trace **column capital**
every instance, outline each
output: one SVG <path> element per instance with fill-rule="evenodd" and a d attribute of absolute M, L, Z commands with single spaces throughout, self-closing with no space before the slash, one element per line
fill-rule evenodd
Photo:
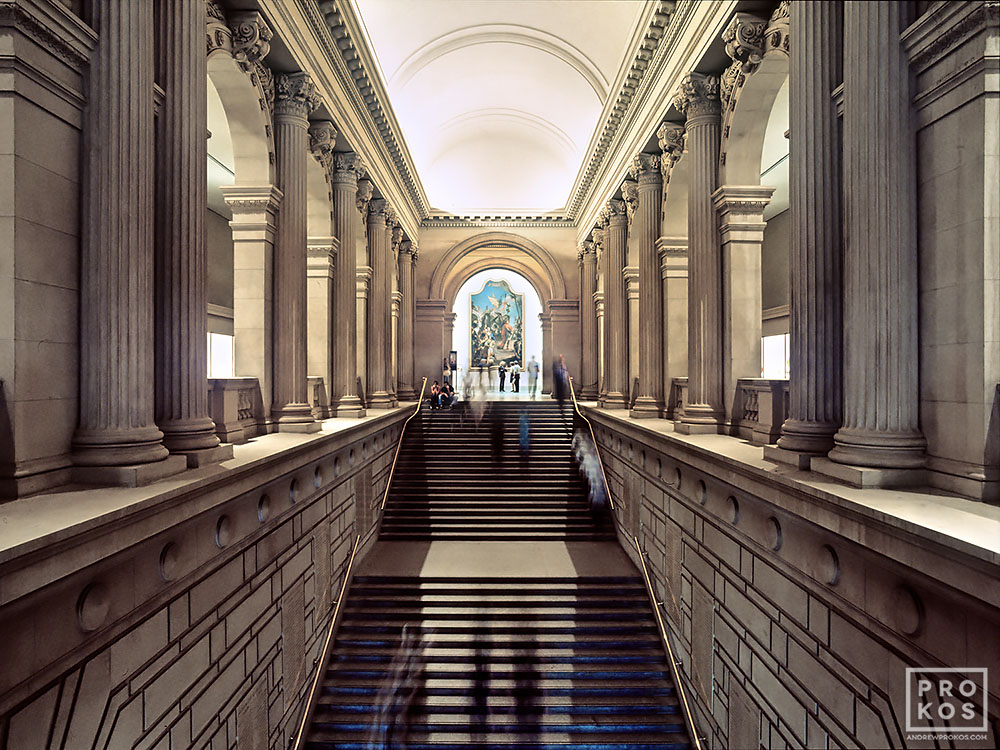
<path fill-rule="evenodd" d="M 762 59 L 764 51 L 764 34 L 767 23 L 764 19 L 753 14 L 738 12 L 733 17 L 722 34 L 722 40 L 725 44 L 725 50 L 728 56 L 735 62 L 742 64 L 742 73 L 747 74 L 754 73 Z"/>
<path fill-rule="evenodd" d="M 592 232 L 592 236 L 595 252 L 598 256 L 602 252 L 605 239 L 605 230 L 602 228 L 595 228 Z"/>
<path fill-rule="evenodd" d="M 239 67 L 246 73 L 252 72 L 256 66 L 263 64 L 263 60 L 268 54 L 270 50 L 270 41 L 273 37 L 273 33 L 266 23 L 262 15 L 256 11 L 245 11 L 230 14 L 228 25 L 232 33 L 232 54 Z M 214 14 L 209 13 L 209 18 Z"/>
<path fill-rule="evenodd" d="M 391 228 L 391 241 L 392 249 L 394 254 L 398 252 L 398 249 L 402 241 L 403 233 L 402 227 L 396 220 L 395 214 L 393 217 L 393 222 Z"/>
<path fill-rule="evenodd" d="M 578 260 L 583 264 L 592 264 L 596 263 L 596 243 L 591 240 L 583 241 L 578 248 Z"/>
<path fill-rule="evenodd" d="M 622 184 L 621 193 L 626 209 L 627 222 L 631 224 L 633 218 L 638 204 L 638 183 L 632 180 L 627 180 Z"/>
<path fill-rule="evenodd" d="M 688 120 L 703 116 L 719 115 L 721 111 L 720 90 L 720 82 L 718 76 L 693 73 L 688 73 L 681 80 L 679 90 L 674 99 L 674 106 L 682 112 Z"/>
<path fill-rule="evenodd" d="M 686 130 L 683 125 L 664 121 L 657 131 L 658 144 L 662 152 L 661 163 L 661 169 L 665 180 L 669 181 L 670 173 L 683 154 L 686 143 Z"/>
<path fill-rule="evenodd" d="M 608 201 L 606 208 L 608 219 L 608 225 L 616 224 L 621 225 L 628 221 L 626 204 L 624 200 L 619 200 L 613 199 Z"/>
<path fill-rule="evenodd" d="M 255 186 L 222 186 L 221 190 L 225 201 L 234 215 L 234 221 L 239 221 L 238 217 L 257 215 L 263 216 L 270 215 L 272 219 L 277 211 L 283 197 L 282 191 L 274 186 L 268 185 L 259 187 Z"/>
<path fill-rule="evenodd" d="M 358 179 L 356 194 L 356 207 L 363 217 L 368 210 L 369 206 L 374 190 L 374 185 L 369 179 Z"/>
<path fill-rule="evenodd" d="M 401 241 L 399 247 L 399 253 L 402 255 L 407 255 L 411 256 L 412 262 L 415 262 L 417 258 L 419 250 L 416 244 L 415 244 L 410 240 L 406 239 Z"/>
<path fill-rule="evenodd" d="M 333 157 L 333 179 L 336 182 L 357 186 L 357 181 L 365 175 L 365 168 L 364 163 L 360 156 L 354 152 L 334 152 Z"/>
<path fill-rule="evenodd" d="M 334 154 L 333 150 L 339 133 L 331 121 L 317 121 L 309 124 L 310 144 L 310 151 L 329 176 L 333 168 Z"/>
<path fill-rule="evenodd" d="M 303 72 L 297 72 L 288 74 L 279 74 L 275 80 L 275 112 L 277 116 L 285 115 L 304 119 L 319 106 L 320 98 L 310 75 Z"/>
<path fill-rule="evenodd" d="M 369 225 L 385 225 L 388 213 L 391 210 L 386 199 L 370 199 L 368 202 L 368 213 L 367 217 Z M 359 201 L 363 199 L 362 192 L 362 188 L 363 184 L 371 185 L 370 181 L 366 180 L 359 181 L 358 191 Z"/>
<path fill-rule="evenodd" d="M 635 179 L 637 179 L 640 185 L 657 184 L 662 183 L 661 166 L 661 158 L 658 154 L 638 153 L 633 159 L 630 169 L 630 175 Z"/>

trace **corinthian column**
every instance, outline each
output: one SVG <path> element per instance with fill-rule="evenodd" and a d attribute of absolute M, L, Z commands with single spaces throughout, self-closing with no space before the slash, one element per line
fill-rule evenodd
<path fill-rule="evenodd" d="M 790 108 L 790 204 L 791 233 L 790 264 L 790 408 L 777 446 L 806 456 L 826 454 L 833 446 L 833 437 L 842 419 L 842 337 L 841 145 L 839 121 L 831 93 L 842 79 L 842 25 L 843 3 L 824 0 L 791 4 L 791 33 L 797 42 L 791 46 L 789 85 Z M 777 458 L 780 453 L 766 447 L 764 455 Z M 805 467 L 797 456 L 792 455 L 793 462 Z"/>
<path fill-rule="evenodd" d="M 306 251 L 307 223 L 307 181 L 306 172 L 309 155 L 308 115 L 319 103 L 311 78 L 304 72 L 277 76 L 274 114 L 277 182 L 284 196 L 277 224 L 275 249 L 274 300 L 275 350 L 272 413 L 280 431 L 313 432 L 321 428 L 312 415 L 308 395 L 307 348 L 307 284 Z"/>
<path fill-rule="evenodd" d="M 597 387 L 598 377 L 598 359 L 597 322 L 595 304 L 596 282 L 596 255 L 594 243 L 588 240 L 581 244 L 578 254 L 580 273 L 581 356 L 579 399 L 588 401 L 595 400 L 598 395 Z"/>
<path fill-rule="evenodd" d="M 607 206 L 609 218 L 605 241 L 605 251 L 608 257 L 607 263 L 608 274 L 605 280 L 605 315 L 606 339 L 608 343 L 607 362 L 607 393 L 604 406 L 608 409 L 623 409 L 627 407 L 627 345 L 628 339 L 626 319 L 626 293 L 624 276 L 627 224 L 626 203 L 620 200 L 610 200 Z"/>
<path fill-rule="evenodd" d="M 598 217 L 598 223 L 592 231 L 592 237 L 596 251 L 598 271 L 598 290 L 595 296 L 595 312 L 598 322 L 598 339 L 599 343 L 598 370 L 599 387 L 598 392 L 598 406 L 603 408 L 606 402 L 608 365 L 607 360 L 609 344 L 608 339 L 608 329 L 606 317 L 606 296 L 608 272 L 608 258 L 605 245 L 607 218 L 603 208 Z"/>
<path fill-rule="evenodd" d="M 844 5 L 844 182 L 851 187 L 845 194 L 844 342 L 844 419 L 829 457 L 835 462 L 885 470 L 909 469 L 924 466 L 925 441 L 919 429 L 916 200 L 916 147 L 912 119 L 912 98 L 908 60 L 899 39 L 906 22 L 907 4 L 850 2 Z M 864 484 L 920 481 L 920 473 L 882 471 L 852 480 Z"/>
<path fill-rule="evenodd" d="M 637 418 L 650 418 L 662 416 L 664 405 L 663 380 L 663 324 L 662 283 L 659 255 L 656 244 L 659 235 L 662 198 L 662 180 L 659 155 L 641 153 L 635 157 L 632 168 L 638 179 L 638 202 L 633 223 L 639 259 L 639 377 L 639 395 L 630 415 Z"/>
<path fill-rule="evenodd" d="M 356 244 L 358 213 L 356 202 L 359 172 L 363 169 L 360 158 L 352 151 L 334 154 L 334 170 L 332 180 L 335 228 L 339 246 L 335 283 L 334 364 L 335 380 L 331 387 L 331 408 L 336 417 L 354 417 L 365 416 L 357 391 L 356 302 Z"/>
<path fill-rule="evenodd" d="M 208 410 L 207 375 L 207 242 L 205 216 L 207 201 L 207 139 L 207 66 L 204 51 L 205 5 L 185 0 L 164 0 L 160 6 L 157 78 L 165 93 L 165 102 L 157 123 L 159 130 L 156 153 L 155 258 L 155 419 L 164 436 L 163 443 L 173 453 L 185 453 L 190 467 L 233 457 L 231 445 L 221 449 Z"/>
<path fill-rule="evenodd" d="M 717 221 L 713 195 L 716 188 L 720 138 L 720 119 L 719 82 L 717 77 L 690 73 L 682 79 L 680 92 L 675 99 L 675 105 L 686 117 L 687 148 L 690 167 L 688 206 L 689 278 L 688 353 L 689 400 L 677 429 L 682 432 L 718 432 L 724 420 L 722 353 L 722 273 Z"/>
<path fill-rule="evenodd" d="M 402 297 L 400 311 L 398 367 L 398 398 L 402 401 L 415 401 L 418 395 L 414 390 L 413 344 L 414 330 L 414 283 L 413 272 L 419 250 L 409 240 L 401 241 L 398 258 L 399 287 Z"/>
<path fill-rule="evenodd" d="M 387 220 L 392 210 L 384 199 L 376 199 L 369 202 L 367 229 L 369 252 L 372 268 L 372 286 L 368 304 L 369 321 L 367 326 L 368 342 L 367 406 L 374 409 L 388 409 L 391 405 L 386 377 L 386 366 L 387 342 L 389 334 L 387 282 L 388 278 L 389 246 L 390 237 L 387 233 Z"/>
<path fill-rule="evenodd" d="M 94 1 L 92 24 L 99 37 L 90 62 L 85 128 L 82 248 L 80 287 L 80 421 L 72 443 L 79 480 L 128 485 L 142 484 L 185 468 L 185 457 L 170 457 L 154 420 L 153 301 L 154 129 L 152 97 L 154 55 L 152 0 L 123 3 L 113 0 Z"/>
<path fill-rule="evenodd" d="M 397 387 L 395 381 L 395 355 L 396 321 L 398 316 L 394 312 L 396 301 L 393 279 L 398 249 L 402 240 L 403 232 L 401 225 L 397 221 L 397 217 L 394 213 L 390 213 L 390 218 L 387 222 L 387 244 L 386 267 L 384 279 L 384 290 L 385 300 L 384 317 L 386 324 L 384 366 L 385 364 L 385 378 L 391 407 L 398 407 Z"/>

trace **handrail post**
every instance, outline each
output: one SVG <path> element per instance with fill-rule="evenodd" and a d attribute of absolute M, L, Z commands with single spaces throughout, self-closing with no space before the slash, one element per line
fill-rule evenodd
<path fill-rule="evenodd" d="M 662 641 L 667 653 L 667 658 L 679 696 L 685 723 L 696 750 L 701 750 L 701 744 L 687 697 L 677 665 L 678 663 L 671 645 L 669 634 L 664 623 L 645 561 L 644 555 L 637 537 L 633 534 L 633 541 L 636 548 L 651 604 L 654 610 L 659 628 Z"/>
<path fill-rule="evenodd" d="M 345 570 L 341 589 L 319 658 L 317 662 L 314 678 L 308 694 L 299 728 L 292 746 L 292 750 L 299 750 L 302 744 L 308 722 L 312 715 L 315 705 L 319 683 L 327 662 L 342 605 L 346 597 L 350 582 L 351 572 L 361 538 L 359 533 L 356 538 L 348 564 Z"/>

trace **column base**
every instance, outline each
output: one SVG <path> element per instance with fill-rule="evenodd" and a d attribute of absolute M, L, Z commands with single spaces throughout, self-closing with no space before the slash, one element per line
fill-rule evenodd
<path fill-rule="evenodd" d="M 919 432 L 885 432 L 874 430 L 851 428 L 841 428 L 834 437 L 835 446 L 828 454 L 830 460 L 839 464 L 880 469 L 924 469 L 926 457 L 926 441 Z"/>
<path fill-rule="evenodd" d="M 405 402 L 409 402 L 416 401 L 418 397 L 418 394 L 411 386 L 407 385 L 398 389 L 397 394 L 398 401 Z"/>
<path fill-rule="evenodd" d="M 390 395 L 386 392 L 380 391 L 376 391 L 371 394 L 368 401 L 368 408 L 379 410 L 383 410 L 392 408 L 392 400 Z"/>
<path fill-rule="evenodd" d="M 825 457 L 812 457 L 811 462 L 811 471 L 830 477 L 857 488 L 889 488 L 923 486 L 928 483 L 928 475 L 926 470 L 922 468 L 881 468 L 842 464 Z"/>
<path fill-rule="evenodd" d="M 162 462 L 170 454 L 162 442 L 163 433 L 154 425 L 141 428 L 114 430 L 78 430 L 73 438 L 73 449 L 72 460 L 76 466 L 84 467 L 135 466 L 141 464 Z"/>
<path fill-rule="evenodd" d="M 140 487 L 183 472 L 188 468 L 187 458 L 182 455 L 170 455 L 160 461 L 133 465 L 109 466 L 75 466 L 72 471 L 72 480 L 80 484 L 119 487 Z"/>
<path fill-rule="evenodd" d="M 591 383 L 591 385 L 582 387 L 577 396 L 578 400 L 585 401 L 598 401 L 599 395 L 595 385 Z"/>
<path fill-rule="evenodd" d="M 233 446 L 230 444 L 222 444 L 211 448 L 189 451 L 178 452 L 174 455 L 180 455 L 187 458 L 187 468 L 197 468 L 208 465 L 219 463 L 234 458 Z"/>
<path fill-rule="evenodd" d="M 834 446 L 834 436 L 840 426 L 836 423 L 809 421 L 787 418 L 781 427 L 781 436 L 777 442 L 778 447 L 787 451 L 796 452 L 813 456 L 826 456 Z"/>
<path fill-rule="evenodd" d="M 689 404 L 684 405 L 684 411 L 680 421 L 675 423 L 675 431 L 682 434 L 719 434 L 724 432 L 725 424 L 725 415 L 719 411 L 706 404 Z"/>
<path fill-rule="evenodd" d="M 810 470 L 810 462 L 815 456 L 810 454 L 786 449 L 779 446 L 769 445 L 763 446 L 763 458 L 772 462 L 791 466 L 799 470 L 806 471 Z"/>
<path fill-rule="evenodd" d="M 163 444 L 172 454 L 185 453 L 213 449 L 218 447 L 220 442 L 216 432 L 216 425 L 209 417 L 194 420 L 167 420 L 156 423 L 163 434 Z"/>
<path fill-rule="evenodd" d="M 664 410 L 664 405 L 657 402 L 655 398 L 647 396 L 639 396 L 630 412 L 630 417 L 637 419 L 655 419 L 662 418 Z"/>
<path fill-rule="evenodd" d="M 626 396 L 619 392 L 608 392 L 605 397 L 603 408 L 607 410 L 623 410 L 628 408 L 628 404 Z"/>
<path fill-rule="evenodd" d="M 350 395 L 342 397 L 336 404 L 331 406 L 335 418 L 360 418 L 365 416 L 366 411 L 357 395 Z"/>

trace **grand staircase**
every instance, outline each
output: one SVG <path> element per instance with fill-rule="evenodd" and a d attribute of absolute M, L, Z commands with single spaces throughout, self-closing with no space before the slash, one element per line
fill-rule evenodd
<path fill-rule="evenodd" d="M 571 458 L 571 414 L 562 414 L 554 403 L 492 403 L 493 416 L 453 411 L 425 411 L 408 426 L 390 490 L 378 542 L 352 580 L 313 700 L 310 719 L 297 750 L 455 750 L 473 748 L 512 750 L 685 750 L 693 748 L 643 579 L 618 547 L 609 518 L 591 513 L 584 484 Z M 522 456 L 518 441 L 520 413 L 528 413 L 533 435 L 528 456 Z M 448 560 L 426 574 L 428 556 Z M 503 437 L 501 457 L 490 442 Z M 563 560 L 561 569 L 551 573 L 552 560 Z"/>
<path fill-rule="evenodd" d="M 572 419 L 568 408 L 562 413 L 554 402 L 489 402 L 480 414 L 475 405 L 463 404 L 461 409 L 424 410 L 406 430 L 379 537 L 386 540 L 590 541 L 615 539 L 609 516 L 591 512 L 587 485 L 572 457 Z M 527 416 L 530 439 L 527 452 L 521 449 L 521 415 Z"/>

